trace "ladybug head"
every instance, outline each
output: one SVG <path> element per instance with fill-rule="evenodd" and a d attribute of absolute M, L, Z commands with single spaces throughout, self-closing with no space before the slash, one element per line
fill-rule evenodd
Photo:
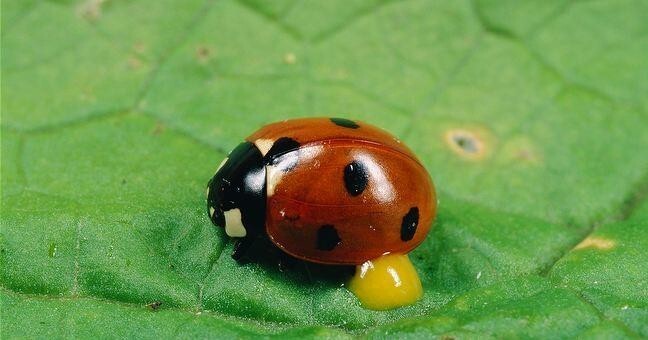
<path fill-rule="evenodd" d="M 262 154 L 254 144 L 249 142 L 244 142 L 239 145 L 229 154 L 208 184 L 207 204 L 210 218 L 214 224 L 225 228 L 227 234 L 232 237 L 243 237 L 260 232 L 263 228 L 265 220 L 266 183 L 266 174 Z"/>

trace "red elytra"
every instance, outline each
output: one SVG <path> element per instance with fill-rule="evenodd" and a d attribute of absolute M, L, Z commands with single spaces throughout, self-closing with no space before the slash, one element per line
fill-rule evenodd
<path fill-rule="evenodd" d="M 413 153 L 402 143 L 385 131 L 365 123 L 333 118 L 309 118 L 284 121 L 265 126 L 253 134 L 231 152 L 208 184 L 207 204 L 210 218 L 214 224 L 224 227 L 228 235 L 241 238 L 232 257 L 238 260 L 255 239 L 266 236 L 280 249 L 300 259 L 327 264 L 360 264 L 388 253 L 407 253 L 420 244 L 425 238 L 436 213 L 436 195 L 430 177 Z"/>
<path fill-rule="evenodd" d="M 343 119 L 308 118 L 283 121 L 264 126 L 245 140 L 253 144 L 263 157 L 265 213 L 264 224 L 265 233 L 276 246 L 294 257 L 317 263 L 358 265 L 387 253 L 407 253 L 418 246 L 427 236 L 436 213 L 436 196 L 432 180 L 418 159 L 405 145 L 385 131 L 365 123 Z M 210 191 L 224 192 L 215 182 L 218 173 L 210 183 Z M 221 207 L 221 197 L 211 196 L 210 206 Z M 251 223 L 247 223 L 244 210 L 242 223 L 249 232 Z M 212 215 L 214 223 L 222 225 L 217 218 Z"/>

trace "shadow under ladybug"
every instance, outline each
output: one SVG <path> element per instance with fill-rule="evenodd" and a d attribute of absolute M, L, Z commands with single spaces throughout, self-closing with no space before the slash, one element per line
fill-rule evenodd
<path fill-rule="evenodd" d="M 243 252 L 240 250 L 244 240 L 240 239 L 234 241 L 232 256 L 239 265 L 257 265 L 265 271 L 300 284 L 323 284 L 333 287 L 338 287 L 347 282 L 355 273 L 356 267 L 349 265 L 329 265 L 316 263 L 303 260 L 292 256 L 284 252 L 274 245 L 267 237 L 259 236 L 257 239 L 244 241 L 250 246 Z"/>

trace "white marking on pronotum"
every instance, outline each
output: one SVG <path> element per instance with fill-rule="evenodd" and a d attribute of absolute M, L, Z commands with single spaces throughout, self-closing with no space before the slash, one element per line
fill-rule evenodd
<path fill-rule="evenodd" d="M 274 141 L 270 139 L 257 139 L 254 143 L 257 148 L 258 148 L 262 155 L 263 156 L 265 156 L 274 144 Z"/>
<path fill-rule="evenodd" d="M 274 166 L 266 166 L 266 193 L 268 197 L 272 196 L 274 194 L 276 187 L 281 181 L 283 175 L 283 171 L 279 168 Z"/>
<path fill-rule="evenodd" d="M 209 196 L 210 188 L 211 187 L 207 186 L 205 191 L 205 195 L 207 199 Z"/>
<path fill-rule="evenodd" d="M 210 207 L 209 209 L 210 217 L 212 217 L 212 219 L 215 212 L 215 208 L 214 207 Z"/>
<path fill-rule="evenodd" d="M 225 164 L 228 161 L 229 157 L 227 157 L 224 159 L 223 160 L 218 167 L 216 171 L 216 173 L 221 170 L 221 169 Z"/>
<path fill-rule="evenodd" d="M 225 230 L 227 235 L 231 237 L 243 237 L 247 234 L 245 229 L 242 223 L 240 210 L 235 208 L 224 212 L 225 220 Z"/>

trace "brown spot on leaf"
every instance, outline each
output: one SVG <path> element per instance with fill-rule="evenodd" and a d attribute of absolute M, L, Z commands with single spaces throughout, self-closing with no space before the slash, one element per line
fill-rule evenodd
<path fill-rule="evenodd" d="M 162 133 L 166 130 L 166 126 L 162 123 L 160 122 L 156 122 L 156 123 L 152 130 L 151 129 L 151 134 L 156 135 L 158 135 Z"/>
<path fill-rule="evenodd" d="M 211 47 L 203 45 L 201 45 L 195 48 L 195 57 L 198 61 L 198 62 L 202 64 L 206 64 L 208 62 L 212 59 L 214 55 L 214 51 Z"/>
<path fill-rule="evenodd" d="M 486 147 L 484 141 L 477 133 L 463 129 L 450 129 L 445 134 L 445 141 L 452 151 L 461 156 L 468 159 L 474 160 L 482 158 L 486 152 Z"/>
<path fill-rule="evenodd" d="M 147 46 L 142 42 L 136 42 L 133 46 L 132 48 L 135 53 L 139 55 L 141 55 L 145 53 L 147 49 Z"/>
<path fill-rule="evenodd" d="M 135 56 L 130 56 L 128 59 L 128 66 L 133 70 L 137 70 L 141 69 L 144 64 L 143 64 L 142 60 Z"/>
<path fill-rule="evenodd" d="M 94 102 L 96 101 L 96 97 L 94 91 L 94 89 L 86 87 L 81 90 L 79 94 L 79 99 L 84 102 Z"/>
<path fill-rule="evenodd" d="M 607 250 L 611 249 L 616 246 L 616 242 L 612 240 L 600 237 L 593 236 L 589 236 L 582 241 L 574 247 L 575 250 L 580 249 L 589 248 L 593 248 L 603 250 Z"/>
<path fill-rule="evenodd" d="M 542 151 L 536 143 L 535 143 L 529 138 L 525 136 L 517 136 L 509 139 L 502 148 L 502 153 L 504 158 L 520 165 L 539 165 L 543 159 Z"/>
<path fill-rule="evenodd" d="M 96 22 L 101 17 L 102 11 L 102 6 L 109 0 L 85 0 L 79 4 L 76 8 L 76 12 L 77 16 L 90 22 Z"/>
<path fill-rule="evenodd" d="M 161 307 L 162 303 L 161 301 L 154 301 L 154 302 L 147 304 L 146 307 L 154 311 L 159 309 Z"/>
<path fill-rule="evenodd" d="M 536 159 L 536 158 L 532 151 L 528 149 L 524 148 L 520 148 L 515 154 L 515 158 L 525 161 L 532 161 Z"/>
<path fill-rule="evenodd" d="M 289 52 L 285 54 L 283 59 L 284 63 L 289 64 L 291 65 L 296 63 L 297 62 L 297 58 L 295 54 L 291 52 Z"/>

